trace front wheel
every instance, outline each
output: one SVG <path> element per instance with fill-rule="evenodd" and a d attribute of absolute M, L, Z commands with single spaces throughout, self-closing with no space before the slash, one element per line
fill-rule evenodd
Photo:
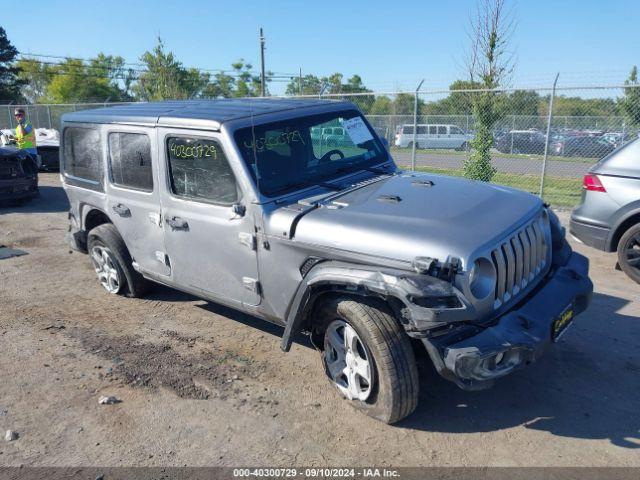
<path fill-rule="evenodd" d="M 640 224 L 631 227 L 621 237 L 617 247 L 618 261 L 620 267 L 624 273 L 637 283 L 640 283 Z"/>
<path fill-rule="evenodd" d="M 330 381 L 344 398 L 348 399 L 355 408 L 386 423 L 394 423 L 411 414 L 417 406 L 419 387 L 418 374 L 413 350 L 409 339 L 403 329 L 383 304 L 369 300 L 357 301 L 347 297 L 338 297 L 325 302 L 320 308 L 318 314 L 323 330 L 323 348 L 322 357 L 326 373 Z"/>

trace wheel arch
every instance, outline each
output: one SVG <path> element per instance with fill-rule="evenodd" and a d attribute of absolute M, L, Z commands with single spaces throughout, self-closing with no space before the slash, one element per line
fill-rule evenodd
<path fill-rule="evenodd" d="M 400 274 L 408 272 L 392 272 L 387 270 L 383 271 L 379 268 L 335 262 L 321 262 L 311 269 L 300 284 L 287 312 L 285 327 L 281 345 L 282 351 L 289 351 L 294 336 L 300 331 L 313 326 L 311 313 L 320 302 L 332 296 L 347 296 L 360 299 L 364 298 L 373 299 L 381 302 L 393 312 L 395 318 L 400 322 L 402 318 L 401 311 L 404 305 L 403 299 L 390 288 L 394 278 L 394 273 Z"/>
<path fill-rule="evenodd" d="M 634 203 L 634 209 L 627 212 L 617 220 L 612 229 L 607 244 L 607 251 L 612 252 L 617 250 L 620 239 L 628 229 L 637 224 L 640 223 L 640 202 Z"/>
<path fill-rule="evenodd" d="M 98 226 L 107 223 L 113 223 L 108 215 L 101 209 L 92 205 L 85 205 L 83 209 L 83 213 L 82 226 L 87 235 L 89 231 Z"/>

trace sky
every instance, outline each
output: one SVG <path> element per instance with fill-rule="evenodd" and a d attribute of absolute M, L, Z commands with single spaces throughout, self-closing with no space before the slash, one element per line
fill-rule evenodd
<path fill-rule="evenodd" d="M 188 2 L 139 0 L 99 2 L 55 1 L 31 0 L 26 7 L 19 2 L 9 2 L 3 9 L 0 20 L 10 40 L 20 52 L 89 58 L 100 52 L 123 56 L 127 61 L 136 62 L 144 51 L 154 48 L 158 35 L 185 66 L 212 69 L 227 68 L 240 57 L 259 67 L 258 29 L 263 26 L 266 38 L 266 69 L 276 72 L 325 75 L 340 71 L 347 77 L 359 73 L 367 87 L 377 91 L 413 90 L 421 79 L 425 79 L 423 89 L 447 87 L 454 79 L 465 78 L 465 62 L 468 43 L 469 20 L 477 5 L 477 0 L 409 0 L 405 1 L 351 0 L 311 2 L 287 0 L 253 1 L 249 0 L 221 1 L 192 0 Z M 640 36 L 637 32 L 637 22 L 640 17 L 640 0 L 507 0 L 516 22 L 510 45 L 516 63 L 511 85 L 519 87 L 550 86 L 556 73 L 560 71 L 560 85 L 621 84 L 634 64 L 640 64 Z M 283 93 L 285 83 L 270 86 L 272 93 Z"/>

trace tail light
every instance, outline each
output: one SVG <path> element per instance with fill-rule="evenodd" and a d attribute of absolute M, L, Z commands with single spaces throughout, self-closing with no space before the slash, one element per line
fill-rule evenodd
<path fill-rule="evenodd" d="M 607 192 L 600 180 L 598 176 L 593 174 L 586 174 L 583 179 L 583 188 L 588 191 Z"/>

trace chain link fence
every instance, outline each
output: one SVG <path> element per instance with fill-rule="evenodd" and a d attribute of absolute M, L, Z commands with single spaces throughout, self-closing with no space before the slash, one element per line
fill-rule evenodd
<path fill-rule="evenodd" d="M 388 93 L 330 94 L 321 97 L 351 101 L 363 111 L 378 134 L 388 141 L 393 157 L 399 165 L 417 170 L 484 180 L 524 190 L 542 196 L 545 201 L 557 207 L 573 207 L 580 202 L 583 177 L 590 167 L 617 148 L 638 137 L 640 130 L 640 85 L 613 86 L 478 90 L 432 91 Z"/>
<path fill-rule="evenodd" d="M 30 104 L 26 105 L 10 104 L 0 105 L 0 129 L 12 129 L 16 127 L 16 122 L 13 113 L 16 108 L 25 108 L 26 116 L 36 128 L 58 129 L 62 115 L 75 111 L 116 105 L 125 103 L 75 103 L 73 104 Z"/>
<path fill-rule="evenodd" d="M 640 129 L 640 85 L 482 90 L 451 90 L 408 92 L 370 92 L 351 94 L 319 94 L 314 97 L 350 101 L 362 110 L 379 135 L 387 140 L 394 158 L 400 166 L 429 172 L 480 179 L 525 190 L 542 196 L 544 200 L 557 207 L 572 207 L 579 203 L 582 189 L 582 178 L 591 166 L 620 146 L 638 137 Z M 36 128 L 58 128 L 61 116 L 66 112 L 112 105 L 111 102 L 59 105 L 24 105 L 28 117 Z M 18 105 L 1 105 L 0 110 L 0 128 L 15 128 L 13 110 Z"/>

